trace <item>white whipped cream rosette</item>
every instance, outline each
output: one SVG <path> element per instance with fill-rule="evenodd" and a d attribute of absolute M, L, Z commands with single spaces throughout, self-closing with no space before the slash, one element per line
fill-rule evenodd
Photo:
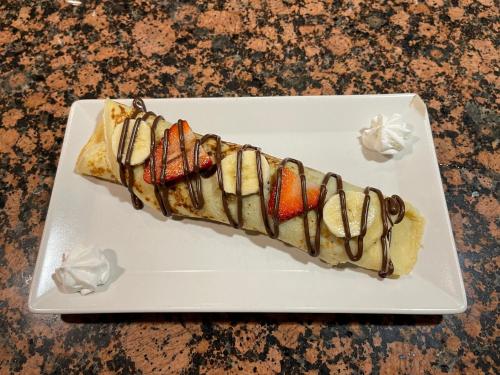
<path fill-rule="evenodd" d="M 90 247 L 79 246 L 64 254 L 61 266 L 56 269 L 53 276 L 61 291 L 65 293 L 74 293 L 78 292 L 82 295 L 86 295 L 95 291 L 99 285 L 103 285 L 109 280 L 110 274 L 110 263 L 103 253 L 103 251 L 96 248 Z"/>
<path fill-rule="evenodd" d="M 394 155 L 404 149 L 408 142 L 411 132 L 410 127 L 404 122 L 403 122 L 400 114 L 394 114 L 389 118 L 381 114 L 379 114 L 372 119 L 370 128 L 363 130 L 361 138 L 363 145 L 370 150 L 378 152 L 384 155 Z"/>

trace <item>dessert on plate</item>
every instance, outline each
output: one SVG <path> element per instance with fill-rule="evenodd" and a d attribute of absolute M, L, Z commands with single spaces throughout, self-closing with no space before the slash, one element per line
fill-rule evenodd
<path fill-rule="evenodd" d="M 375 187 L 360 188 L 344 181 L 340 175 L 330 172 L 326 174 L 304 166 L 300 161 L 290 158 L 280 159 L 264 153 L 257 147 L 226 142 L 214 134 L 199 135 L 193 131 L 187 121 L 179 120 L 174 124 L 147 110 L 142 99 L 134 99 L 132 107 L 106 99 L 102 118 L 91 137 L 81 151 L 76 164 L 76 172 L 124 185 L 130 193 L 133 207 L 140 209 L 145 204 L 167 215 L 207 219 L 247 230 L 266 234 L 319 258 L 332 266 L 348 262 L 364 268 L 377 271 L 380 277 L 408 274 L 414 267 L 421 244 L 424 225 L 424 219 L 412 205 L 397 195 L 387 196 Z"/>

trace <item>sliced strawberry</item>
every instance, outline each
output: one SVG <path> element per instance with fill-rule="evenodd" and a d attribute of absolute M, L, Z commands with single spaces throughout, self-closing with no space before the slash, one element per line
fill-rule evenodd
<path fill-rule="evenodd" d="M 166 182 L 172 181 L 180 178 L 184 176 L 183 160 L 180 147 L 179 132 L 179 128 L 178 124 L 174 124 L 167 132 L 168 141 L 167 160 L 167 165 L 165 177 Z M 196 138 L 194 134 L 186 121 L 182 122 L 185 143 L 185 147 L 188 158 L 189 172 L 192 172 L 194 168 L 194 149 Z M 155 172 L 156 182 L 160 181 L 161 174 L 163 147 L 163 138 L 156 146 L 154 153 L 155 163 Z M 203 148 L 204 147 L 200 147 L 200 170 L 208 169 L 213 164 L 212 160 Z M 149 158 L 145 164 L 143 179 L 148 183 L 152 183 L 150 164 Z"/>
<path fill-rule="evenodd" d="M 289 168 L 285 167 L 283 169 L 280 202 L 278 209 L 278 219 L 281 221 L 285 221 L 290 219 L 303 213 L 303 203 L 301 187 L 301 183 L 299 175 Z M 307 196 L 308 210 L 316 208 L 318 204 L 320 190 L 318 186 L 307 186 Z M 275 183 L 273 187 L 268 205 L 269 212 L 272 216 L 274 204 L 274 200 L 277 192 L 277 184 Z"/>

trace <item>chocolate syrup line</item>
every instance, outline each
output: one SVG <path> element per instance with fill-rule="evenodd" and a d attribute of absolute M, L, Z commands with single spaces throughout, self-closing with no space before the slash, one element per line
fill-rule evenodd
<path fill-rule="evenodd" d="M 316 211 L 316 230 L 314 247 L 310 253 L 311 256 L 315 257 L 319 256 L 320 250 L 321 229 L 321 225 L 323 218 L 323 209 L 326 202 L 326 197 L 328 192 L 327 185 L 331 178 L 335 178 L 336 182 L 336 194 L 343 189 L 343 184 L 341 176 L 338 175 L 331 172 L 328 172 L 324 177 L 322 183 L 320 187 L 320 193 L 318 203 L 318 207 Z"/>
<path fill-rule="evenodd" d="M 154 189 L 155 196 L 159 205 L 161 211 L 164 216 L 171 216 L 172 212 L 170 205 L 168 201 L 168 186 L 160 187 L 160 183 L 156 181 L 156 161 L 154 155 L 156 147 L 156 136 L 155 138 L 156 131 L 159 121 L 163 120 L 163 116 L 156 116 L 152 124 L 151 128 L 150 155 L 153 155 L 153 156 L 149 158 L 152 182 Z M 162 166 L 160 176 L 160 181 L 163 174 L 163 156 L 162 158 Z M 168 142 L 168 139 L 164 142 L 165 146 L 164 154 L 167 155 L 166 143 Z M 163 191 L 167 193 L 167 199 L 164 199 Z"/>
<path fill-rule="evenodd" d="M 380 190 L 370 187 L 369 190 L 374 191 L 380 200 L 381 208 L 381 217 L 383 225 L 383 232 L 381 236 L 382 252 L 382 262 L 381 269 L 379 272 L 379 276 L 383 278 L 391 275 L 394 271 L 394 267 L 389 254 L 389 248 L 392 236 L 392 227 L 393 223 L 389 213 L 398 211 L 397 217 L 394 223 L 396 224 L 400 222 L 404 216 L 404 203 L 399 196 L 395 195 L 389 198 L 385 198 Z"/>
<path fill-rule="evenodd" d="M 134 98 L 133 101 L 132 106 L 135 111 L 140 112 L 147 112 L 146 106 L 142 98 Z M 137 114 L 136 112 L 135 116 Z M 135 117 L 134 115 L 133 117 Z"/>
<path fill-rule="evenodd" d="M 143 202 L 137 197 L 133 191 L 133 172 L 132 167 L 130 164 L 131 156 L 137 133 L 138 127 L 140 124 L 141 119 L 136 119 L 133 127 L 132 132 L 125 156 L 125 161 L 123 161 L 125 144 L 126 139 L 128 135 L 128 129 L 130 124 L 130 120 L 128 117 L 124 122 L 120 136 L 120 137 L 117 155 L 117 160 L 120 170 L 120 179 L 122 184 L 127 187 L 131 195 L 132 204 L 135 209 L 143 209 Z M 128 175 L 128 181 L 127 183 L 126 175 Z"/>
<path fill-rule="evenodd" d="M 243 227 L 242 192 L 242 175 L 243 151 L 248 150 L 255 150 L 261 212 L 267 234 L 272 238 L 279 237 L 279 208 L 281 200 L 283 169 L 289 163 L 295 164 L 298 168 L 301 186 L 302 204 L 302 217 L 307 248 L 310 255 L 316 257 L 320 252 L 321 226 L 323 219 L 323 210 L 328 192 L 327 184 L 332 177 L 336 180 L 335 194 L 339 194 L 342 220 L 345 234 L 344 247 L 350 261 L 357 261 L 362 258 L 364 249 L 363 241 L 367 231 L 368 214 L 371 198 L 369 192 L 374 192 L 379 199 L 383 231 L 380 239 L 382 247 L 382 262 L 379 276 L 384 278 L 394 273 L 394 267 L 389 254 L 389 249 L 392 237 L 392 227 L 404 218 L 405 208 L 403 200 L 397 194 L 385 199 L 380 190 L 370 187 L 365 187 L 361 221 L 361 226 L 357 241 L 357 252 L 353 253 L 350 242 L 354 238 L 351 234 L 348 217 L 346 197 L 341 176 L 330 172 L 324 176 L 320 189 L 318 204 L 316 208 L 316 229 L 314 242 L 312 242 L 309 225 L 308 211 L 307 182 L 303 163 L 293 158 L 286 158 L 281 161 L 277 170 L 276 191 L 271 212 L 272 227 L 266 209 L 261 153 L 259 148 L 249 145 L 241 146 L 237 153 L 236 182 L 236 191 L 237 217 L 235 221 L 229 208 L 228 195 L 225 191 L 221 165 L 222 159 L 221 155 L 222 141 L 218 135 L 208 134 L 196 140 L 194 148 L 193 172 L 191 176 L 184 134 L 184 120 L 179 120 L 177 124 L 184 175 L 191 201 L 195 209 L 201 209 L 204 204 L 201 180 L 200 163 L 200 147 L 209 140 L 214 140 L 216 144 L 215 156 L 217 179 L 224 211 L 230 224 L 237 229 Z M 120 178 L 123 185 L 127 186 L 132 198 L 132 203 L 136 209 L 142 208 L 143 204 L 133 192 L 134 177 L 130 161 L 140 122 L 151 116 L 155 116 L 151 129 L 150 156 L 150 165 L 152 181 L 156 197 L 162 213 L 166 216 L 170 216 L 172 211 L 168 201 L 168 187 L 165 183 L 168 154 L 168 129 L 165 129 L 163 137 L 160 180 L 157 182 L 155 161 L 156 142 L 155 137 L 157 126 L 162 117 L 146 111 L 146 107 L 142 99 L 133 99 L 134 111 L 146 113 L 140 118 L 136 119 L 133 127 L 124 162 L 123 157 L 124 146 L 129 126 L 130 118 L 125 119 L 120 138 L 117 160 L 120 166 Z M 128 184 L 125 177 L 128 173 Z M 391 215 L 396 217 L 393 222 Z"/>
<path fill-rule="evenodd" d="M 269 225 L 268 216 L 267 216 L 264 192 L 264 186 L 261 153 L 260 148 L 247 144 L 239 148 L 237 155 L 236 182 L 237 215 L 238 219 L 237 224 L 240 229 L 243 225 L 243 213 L 242 206 L 243 196 L 241 191 L 242 187 L 242 171 L 243 155 L 244 151 L 250 150 L 255 152 L 257 174 L 259 186 L 259 197 L 262 215 L 265 227 L 267 233 L 272 237 L 274 233 Z"/>
<path fill-rule="evenodd" d="M 301 190 L 303 210 L 301 216 L 303 220 L 304 230 L 308 252 L 310 255 L 318 253 L 311 242 L 308 215 L 308 207 L 307 190 L 305 172 L 302 162 L 292 158 L 286 158 L 281 161 L 277 171 L 276 190 L 271 214 L 273 221 L 273 232 L 274 238 L 279 237 L 279 209 L 281 198 L 282 182 L 283 170 L 287 163 L 291 163 L 296 164 L 298 169 L 301 182 Z"/>
<path fill-rule="evenodd" d="M 238 228 L 238 224 L 233 218 L 229 207 L 228 198 L 228 193 L 224 189 L 224 183 L 222 170 L 221 166 L 222 158 L 222 144 L 221 139 L 218 135 L 212 134 L 205 134 L 201 139 L 197 139 L 194 149 L 194 159 L 195 169 L 199 172 L 195 174 L 196 180 L 196 190 L 200 192 L 200 196 L 203 197 L 201 189 L 201 178 L 199 170 L 200 166 L 199 153 L 200 155 L 200 147 L 209 140 L 216 140 L 216 150 L 215 154 L 217 179 L 219 188 L 221 191 L 221 198 L 223 206 L 224 211 L 226 215 L 231 226 Z"/>
<path fill-rule="evenodd" d="M 360 234 L 359 232 L 357 243 L 358 241 L 358 248 L 356 254 L 353 253 L 351 249 L 350 242 L 353 237 L 351 234 L 350 229 L 348 218 L 347 207 L 345 193 L 343 190 L 339 192 L 339 196 L 341 205 L 341 213 L 344 230 L 345 234 L 344 239 L 344 245 L 346 252 L 348 256 L 352 261 L 356 261 L 360 260 L 363 254 L 363 240 L 367 230 L 367 219 L 370 202 L 369 187 L 364 190 L 364 196 L 362 212 Z"/>
<path fill-rule="evenodd" d="M 259 187 L 259 193 L 261 209 L 261 212 L 265 228 L 267 233 L 271 238 L 275 238 L 278 236 L 276 228 L 273 222 L 273 227 L 272 229 L 269 222 L 269 218 L 267 214 L 267 207 L 265 199 L 264 190 L 263 172 L 262 167 L 261 153 L 260 148 L 254 147 L 255 151 L 257 171 Z"/>
<path fill-rule="evenodd" d="M 243 224 L 242 203 L 242 175 L 242 168 L 243 150 L 249 145 L 245 145 L 237 151 L 237 156 L 236 179 L 236 188 L 237 212 L 237 220 L 238 228 L 241 228 Z"/>

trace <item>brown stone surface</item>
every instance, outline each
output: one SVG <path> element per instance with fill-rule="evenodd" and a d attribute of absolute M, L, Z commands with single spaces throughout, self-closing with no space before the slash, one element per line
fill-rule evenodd
<path fill-rule="evenodd" d="M 82 0 L 78 7 L 61 0 L 21 1 L 0 1 L 0 209 L 0 374 L 139 373 L 276 373 L 491 374 L 498 373 L 498 329 L 499 209 L 497 187 L 499 175 L 498 53 L 498 8 L 495 1 L 447 0 L 372 2 L 307 0 L 296 2 L 283 0 L 243 2 L 155 1 Z M 391 93 L 416 91 L 428 104 L 441 172 L 469 302 L 466 313 L 446 317 L 241 314 L 158 314 L 75 316 L 32 315 L 27 308 L 27 297 L 70 106 L 75 99 L 131 96 L 164 97 Z"/>

